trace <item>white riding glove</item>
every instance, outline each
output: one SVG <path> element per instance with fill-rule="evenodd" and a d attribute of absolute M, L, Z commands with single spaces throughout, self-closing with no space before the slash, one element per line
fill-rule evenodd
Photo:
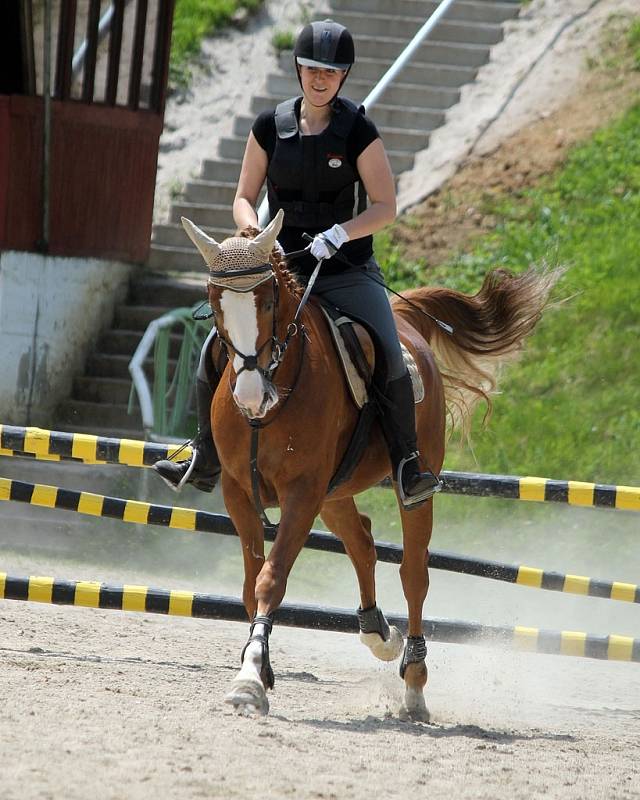
<path fill-rule="evenodd" d="M 318 260 L 331 258 L 338 251 L 341 246 L 349 240 L 349 236 L 341 225 L 335 224 L 333 227 L 315 236 L 310 248 L 310 253 Z"/>

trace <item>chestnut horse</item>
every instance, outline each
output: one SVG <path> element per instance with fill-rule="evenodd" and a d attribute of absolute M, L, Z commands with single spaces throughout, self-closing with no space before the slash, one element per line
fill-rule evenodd
<path fill-rule="evenodd" d="M 185 218 L 182 223 L 209 266 L 208 297 L 229 361 L 213 400 L 211 415 L 215 443 L 222 466 L 221 482 L 225 505 L 240 537 L 245 571 L 243 602 L 252 625 L 239 672 L 226 699 L 242 713 L 268 712 L 267 690 L 274 686 L 268 644 L 274 615 L 285 595 L 288 576 L 317 515 L 341 541 L 354 566 L 359 586 L 361 639 L 379 659 L 392 660 L 402 655 L 403 639 L 397 628 L 390 628 L 376 604 L 375 570 L 376 556 L 369 518 L 359 513 L 353 497 L 391 474 L 387 448 L 377 421 L 373 426 L 367 448 L 350 478 L 327 496 L 327 487 L 342 459 L 357 421 L 357 410 L 349 395 L 327 324 L 318 306 L 309 303 L 299 312 L 302 290 L 287 267 L 275 241 L 283 220 L 281 211 L 268 227 L 252 239 L 253 232 L 217 243 Z M 480 291 L 472 297 L 449 289 L 420 288 L 405 293 L 412 305 L 397 300 L 393 306 L 400 339 L 413 355 L 425 386 L 425 399 L 416 406 L 418 442 L 422 458 L 437 474 L 445 456 L 445 414 L 466 425 L 475 404 L 494 390 L 496 370 L 517 352 L 540 317 L 555 279 L 554 273 L 539 274 L 531 270 L 515 277 L 498 269 L 487 275 Z M 429 585 L 428 553 L 433 517 L 432 498 L 418 508 L 406 511 L 399 502 L 404 549 L 400 575 L 408 610 L 408 639 L 400 667 L 405 684 L 405 709 L 412 718 L 427 719 L 423 690 L 428 678 L 421 616 Z M 265 558 L 263 522 L 255 504 L 249 460 L 253 425 L 262 425 L 254 480 L 259 481 L 259 501 L 266 508 L 279 506 L 281 513 L 276 541 Z M 427 315 L 437 316 L 455 328 L 450 336 Z"/>

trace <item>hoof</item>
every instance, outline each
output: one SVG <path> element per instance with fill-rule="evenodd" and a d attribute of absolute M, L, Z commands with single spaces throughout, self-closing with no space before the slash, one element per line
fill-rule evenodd
<path fill-rule="evenodd" d="M 231 691 L 225 696 L 225 702 L 233 706 L 239 714 L 246 716 L 267 715 L 269 711 L 269 702 L 264 688 L 260 682 L 247 680 L 242 680 L 234 681 Z"/>
<path fill-rule="evenodd" d="M 392 661 L 398 658 L 402 654 L 404 645 L 402 634 L 395 626 L 390 626 L 390 638 L 385 642 L 378 633 L 360 633 L 360 641 L 367 646 L 375 657 L 383 661 Z"/>
<path fill-rule="evenodd" d="M 405 694 L 405 701 L 399 713 L 401 719 L 407 721 L 428 723 L 430 720 L 430 715 L 425 703 L 424 696 L 422 690 L 407 688 Z"/>

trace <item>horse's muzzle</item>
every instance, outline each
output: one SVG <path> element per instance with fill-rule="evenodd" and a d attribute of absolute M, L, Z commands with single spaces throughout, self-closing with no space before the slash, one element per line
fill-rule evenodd
<path fill-rule="evenodd" d="M 234 400 L 243 415 L 249 420 L 258 419 L 262 419 L 274 407 L 278 400 L 277 391 L 271 384 L 264 392 L 260 403 L 257 408 L 251 405 L 246 405 L 240 402 L 234 393 Z"/>

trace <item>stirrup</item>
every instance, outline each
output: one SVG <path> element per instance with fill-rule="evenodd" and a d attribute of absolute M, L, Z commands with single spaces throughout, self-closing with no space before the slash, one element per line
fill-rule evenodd
<path fill-rule="evenodd" d="M 196 488 L 207 493 L 212 492 L 218 480 L 221 470 L 219 466 L 213 466 L 210 472 L 203 475 L 198 475 L 199 463 L 203 456 L 194 448 L 192 457 L 189 461 L 175 462 L 168 459 L 160 461 L 152 466 L 161 478 L 173 491 L 180 492 L 185 484 L 189 483 Z"/>
<path fill-rule="evenodd" d="M 433 480 L 432 484 L 428 486 L 421 492 L 415 495 L 410 495 L 406 494 L 403 483 L 403 469 L 408 462 L 418 459 L 419 453 L 415 451 L 400 461 L 396 474 L 396 479 L 400 500 L 405 509 L 413 509 L 424 503 L 434 495 L 442 490 L 443 484 L 431 469 L 427 467 L 426 473 L 419 472 L 420 475 L 426 475 L 431 476 Z"/>

